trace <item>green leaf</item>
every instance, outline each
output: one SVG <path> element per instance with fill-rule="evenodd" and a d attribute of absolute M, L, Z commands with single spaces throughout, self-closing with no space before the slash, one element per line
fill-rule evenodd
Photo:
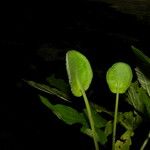
<path fill-rule="evenodd" d="M 140 93 L 139 94 L 139 98 L 142 102 L 143 101 L 144 108 L 145 108 L 143 112 L 145 114 L 150 118 L 150 98 L 147 94 L 145 90 L 141 89 Z"/>
<path fill-rule="evenodd" d="M 40 99 L 43 104 L 51 110 L 53 111 L 53 106 L 49 101 L 48 99 L 42 96 L 40 96 Z"/>
<path fill-rule="evenodd" d="M 111 116 L 113 116 L 113 112 L 108 111 L 105 107 L 98 105 L 94 103 L 92 103 L 92 105 L 96 112 L 100 113 L 103 112 Z"/>
<path fill-rule="evenodd" d="M 56 78 L 55 75 L 51 75 L 51 76 L 46 79 L 46 80 L 50 85 L 51 86 L 52 86 L 61 91 L 67 94 L 68 92 L 69 94 L 69 86 L 64 80 Z"/>
<path fill-rule="evenodd" d="M 100 128 L 105 127 L 105 126 L 107 122 L 107 120 L 105 120 L 102 116 L 101 118 L 100 114 L 95 111 L 94 108 L 91 107 L 92 116 L 93 118 L 94 124 L 96 128 Z M 87 117 L 87 111 L 85 108 L 84 111 Z"/>
<path fill-rule="evenodd" d="M 107 83 L 112 93 L 125 93 L 128 88 L 129 87 L 132 80 L 132 71 L 129 65 L 125 63 L 121 62 L 117 62 L 119 63 L 116 63 L 111 67 L 108 69 L 106 76 Z"/>
<path fill-rule="evenodd" d="M 105 144 L 107 141 L 107 137 L 105 133 L 103 133 L 105 132 L 100 129 L 96 128 L 95 131 L 96 129 L 97 137 L 97 141 L 101 144 Z M 93 133 L 91 129 L 84 126 L 81 128 L 81 132 L 87 135 L 92 138 L 93 137 Z"/>
<path fill-rule="evenodd" d="M 121 124 L 122 125 L 128 130 L 133 130 L 137 128 L 142 121 L 142 118 L 135 112 L 129 111 L 131 112 L 119 113 L 118 118 L 118 120 Z"/>
<path fill-rule="evenodd" d="M 145 90 L 141 87 L 138 86 L 137 82 L 136 82 L 132 84 L 131 85 L 127 93 L 128 97 L 127 101 L 139 112 L 143 113 L 144 115 L 148 115 L 150 118 L 150 98 L 147 93 L 146 90 Z"/>
<path fill-rule="evenodd" d="M 144 62 L 150 65 L 150 58 L 147 56 L 141 51 L 135 47 L 133 46 L 131 46 L 131 47 L 133 51 L 137 56 L 137 57 L 143 61 Z"/>
<path fill-rule="evenodd" d="M 95 126 L 95 127 L 100 128 L 104 127 L 106 125 L 107 121 L 107 119 L 106 121 L 103 117 L 99 116 L 101 115 L 99 114 L 95 111 L 93 112 L 92 113 L 94 122 Z"/>
<path fill-rule="evenodd" d="M 98 137 L 98 142 L 99 140 L 100 144 L 104 144 L 103 145 L 107 142 L 107 137 L 105 133 L 105 132 L 100 129 L 97 128 L 95 129 Z"/>
<path fill-rule="evenodd" d="M 82 133 L 87 135 L 92 138 L 93 136 L 92 137 L 93 132 L 92 131 L 89 127 L 85 126 L 81 126 L 83 127 L 80 129 L 80 133 L 81 131 Z"/>
<path fill-rule="evenodd" d="M 128 130 L 121 136 L 120 140 L 117 140 L 115 144 L 115 150 L 129 150 L 131 145 L 132 145 L 131 137 L 135 134 L 134 133 L 132 130 Z"/>
<path fill-rule="evenodd" d="M 26 82 L 31 86 L 46 93 L 57 96 L 62 99 L 66 101 L 69 101 L 70 98 L 69 97 L 67 94 L 55 88 L 53 88 L 47 85 L 34 82 L 35 81 L 24 81 Z"/>
<path fill-rule="evenodd" d="M 41 102 L 49 108 L 59 119 L 63 121 L 67 124 L 72 125 L 72 124 L 81 123 L 82 125 L 86 125 L 86 121 L 84 115 L 81 113 L 80 113 L 75 109 L 71 107 L 64 105 L 58 104 L 54 105 L 49 102 L 48 99 L 42 96 L 40 96 L 40 98 Z"/>
<path fill-rule="evenodd" d="M 141 112 L 145 111 L 144 110 L 143 100 L 140 100 L 139 95 L 140 90 L 141 92 L 138 82 L 135 82 L 131 84 L 127 92 L 127 98 L 128 96 L 127 100 L 131 106 L 132 105 L 137 111 Z"/>
<path fill-rule="evenodd" d="M 58 104 L 54 106 L 55 110 L 55 113 L 59 119 L 63 120 L 64 122 L 70 125 L 77 123 L 81 123 L 84 124 L 85 122 L 85 118 L 82 117 L 84 116 L 79 113 L 74 109 L 70 107 L 64 105 Z"/>
<path fill-rule="evenodd" d="M 147 91 L 148 95 L 150 96 L 150 79 L 148 78 L 143 74 L 139 68 L 137 68 L 135 69 L 138 79 L 138 80 L 143 88 Z"/>
<path fill-rule="evenodd" d="M 66 67 L 69 80 L 70 86 L 71 86 L 71 90 L 74 95 L 75 96 L 79 97 L 82 96 L 81 90 L 81 86 L 85 92 L 89 87 L 91 83 L 93 75 L 93 73 L 89 62 L 85 56 L 79 52 L 75 50 L 71 50 L 67 52 L 66 57 Z"/>
<path fill-rule="evenodd" d="M 113 130 L 113 122 L 112 121 L 108 121 L 105 128 L 105 132 L 106 136 L 110 136 L 108 135 L 112 134 Z"/>

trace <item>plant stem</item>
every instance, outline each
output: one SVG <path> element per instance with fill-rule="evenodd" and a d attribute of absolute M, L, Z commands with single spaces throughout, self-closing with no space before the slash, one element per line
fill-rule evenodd
<path fill-rule="evenodd" d="M 93 138 L 95 147 L 95 150 L 99 150 L 99 146 L 96 138 L 97 134 L 95 130 L 94 123 L 91 110 L 88 99 L 85 92 L 80 85 L 81 89 L 81 90 L 85 104 L 87 110 L 88 116 L 88 117 L 90 124 L 93 134 Z"/>
<path fill-rule="evenodd" d="M 146 138 L 141 147 L 140 150 L 144 150 L 144 149 L 146 146 L 150 138 L 150 130 L 147 138 Z"/>
<path fill-rule="evenodd" d="M 116 93 L 116 97 L 115 108 L 114 118 L 113 131 L 112 144 L 112 150 L 115 150 L 115 145 L 116 131 L 117 117 L 118 111 L 119 97 L 119 93 Z"/>

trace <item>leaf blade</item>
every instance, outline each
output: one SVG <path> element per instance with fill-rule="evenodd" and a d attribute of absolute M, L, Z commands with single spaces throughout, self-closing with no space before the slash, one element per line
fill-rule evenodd
<path fill-rule="evenodd" d="M 39 90 L 49 94 L 57 96 L 62 99 L 66 101 L 69 101 L 70 100 L 69 96 L 65 93 L 61 91 L 57 90 L 59 89 L 53 88 L 44 84 L 37 83 L 33 81 L 24 81 L 26 82 L 31 86 Z"/>
<path fill-rule="evenodd" d="M 106 74 L 106 80 L 110 90 L 113 93 L 125 93 L 125 92 L 130 85 L 132 80 L 133 74 L 132 76 L 132 71 L 129 65 L 123 62 L 118 62 L 114 64 L 108 69 L 108 70 Z"/>
<path fill-rule="evenodd" d="M 133 46 L 131 46 L 131 47 L 133 51 L 137 56 L 137 57 L 143 61 L 144 62 L 150 65 L 150 58 L 147 56 L 141 51 L 135 47 Z"/>
<path fill-rule="evenodd" d="M 46 106 L 61 120 L 67 124 L 70 125 L 74 124 L 79 123 L 85 126 L 86 125 L 87 125 L 86 119 L 85 118 L 83 114 L 78 112 L 77 110 L 71 107 L 65 105 L 59 104 L 54 105 L 50 103 L 50 101 L 46 98 L 42 96 L 40 96 L 40 99 L 42 103 Z"/>
<path fill-rule="evenodd" d="M 138 67 L 136 68 L 135 69 L 136 73 L 138 78 L 138 80 L 143 88 L 147 91 L 147 92 L 150 97 L 150 79 L 146 77 Z"/>
<path fill-rule="evenodd" d="M 79 83 L 80 83 L 82 88 L 86 91 L 89 87 L 93 77 L 93 73 L 89 62 L 85 56 L 79 52 L 75 50 L 71 50 L 66 53 L 66 67 L 69 80 L 69 81 L 73 95 L 78 97 L 82 96 L 82 94 Z"/>

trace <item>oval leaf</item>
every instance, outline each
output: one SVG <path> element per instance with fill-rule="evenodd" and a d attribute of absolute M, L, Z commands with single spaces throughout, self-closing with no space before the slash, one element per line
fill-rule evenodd
<path fill-rule="evenodd" d="M 106 79 L 109 87 L 112 93 L 125 93 L 125 92 L 130 85 L 132 80 L 132 71 L 129 65 L 128 64 L 121 62 L 117 62 L 119 63 L 115 63 L 112 67 L 108 69 L 106 76 Z"/>
<path fill-rule="evenodd" d="M 88 89 L 91 82 L 92 81 L 93 73 L 89 62 L 85 56 L 79 52 L 75 50 L 71 50 L 67 52 L 66 57 L 66 67 L 69 80 L 69 81 L 73 95 L 78 97 L 82 96 L 81 90 L 80 86 L 81 87 L 86 91 Z"/>

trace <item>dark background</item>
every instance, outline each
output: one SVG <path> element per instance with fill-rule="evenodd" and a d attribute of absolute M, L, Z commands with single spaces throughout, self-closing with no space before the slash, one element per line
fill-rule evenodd
<path fill-rule="evenodd" d="M 0 150 L 18 150 L 35 149 L 39 148 L 44 150 L 49 149 L 89 149 L 89 150 L 93 149 L 93 141 L 89 138 L 79 132 L 79 125 L 70 126 L 66 125 L 55 117 L 50 111 L 41 104 L 37 96 L 38 92 L 24 83 L 21 79 L 25 79 L 39 81 L 44 81 L 45 77 L 54 73 L 59 77 L 67 78 L 65 74 L 65 61 L 55 58 L 54 61 L 49 60 L 47 61 L 38 54 L 38 49 L 44 47 L 48 47 L 60 50 L 65 56 L 65 52 L 70 49 L 75 49 L 81 51 L 87 56 L 91 63 L 93 70 L 100 69 L 100 79 L 93 81 L 92 87 L 95 91 L 95 97 L 109 98 L 110 94 L 105 83 L 105 72 L 111 64 L 117 61 L 124 61 L 128 63 L 134 68 L 136 64 L 136 59 L 131 50 L 131 44 L 141 49 L 147 54 L 149 53 L 149 34 L 150 36 L 149 23 L 143 19 L 140 20 L 135 14 L 125 13 L 110 7 L 109 4 L 101 2 L 84 1 L 80 2 L 75 1 L 69 2 L 59 2 L 55 1 L 55 3 L 43 4 L 45 3 L 27 4 L 25 3 L 13 5 L 9 4 L 2 5 L 1 14 L 1 38 L 0 42 L 1 46 L 1 87 L 2 91 L 0 103 Z M 59 98 L 51 97 L 55 102 L 59 102 Z M 113 102 L 110 102 L 110 108 L 113 108 Z M 98 103 L 102 103 L 100 102 L 94 100 Z"/>

